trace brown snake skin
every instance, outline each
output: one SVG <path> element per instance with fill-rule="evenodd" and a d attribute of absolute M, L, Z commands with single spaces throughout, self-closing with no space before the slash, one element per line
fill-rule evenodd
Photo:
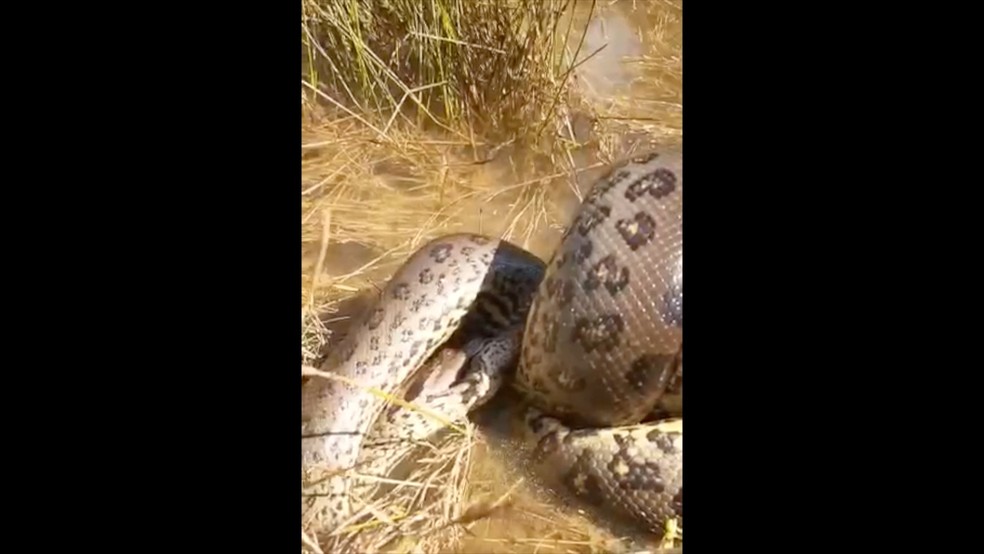
<path fill-rule="evenodd" d="M 536 443 L 532 465 L 556 487 L 612 516 L 626 518 L 660 535 L 670 518 L 682 523 L 682 418 L 643 423 L 647 417 L 680 416 L 682 403 L 682 151 L 668 149 L 619 164 L 593 186 L 548 265 L 508 242 L 470 234 L 441 237 L 420 248 L 386 285 L 375 308 L 365 313 L 323 367 L 355 383 L 400 396 L 417 369 L 461 326 L 479 338 L 469 344 L 470 368 L 446 393 L 422 393 L 423 404 L 454 420 L 488 399 L 518 362 L 513 385 L 531 404 L 523 416 L 528 440 Z M 387 429 L 424 427 L 400 409 L 384 412 L 386 403 L 374 395 L 339 381 L 317 377 L 303 387 L 302 448 L 305 473 L 343 470 L 361 458 L 364 435 L 387 436 Z M 321 486 L 316 508 L 329 529 L 345 524 L 352 513 L 350 479 L 338 473 Z"/>
<path fill-rule="evenodd" d="M 682 396 L 682 323 L 683 319 L 682 252 L 682 152 L 672 150 L 640 157 L 616 167 L 593 186 L 551 260 L 530 312 L 515 385 L 534 406 L 527 416 L 534 438 L 539 440 L 537 457 L 547 476 L 576 497 L 607 512 L 639 521 L 654 532 L 660 532 L 670 517 L 682 522 L 682 419 L 615 432 L 608 427 L 638 423 L 654 411 L 678 411 L 664 402 Z M 539 417 L 540 411 L 556 416 L 567 424 L 585 428 L 570 433 L 555 419 Z"/>
<path fill-rule="evenodd" d="M 518 356 L 518 338 L 535 288 L 542 279 L 544 263 L 529 252 L 505 242 L 473 234 L 460 234 L 438 238 L 418 249 L 387 283 L 375 306 L 355 321 L 349 334 L 331 353 L 322 367 L 349 382 L 324 378 L 311 379 L 302 389 L 302 465 L 305 487 L 313 501 L 302 509 L 319 513 L 323 527 L 335 528 L 345 523 L 352 513 L 352 479 L 340 472 L 354 467 L 362 451 L 363 439 L 385 408 L 386 402 L 371 390 L 401 396 L 405 385 L 429 357 L 461 326 L 488 338 L 474 357 L 475 372 L 501 374 Z M 502 356 L 502 345 L 513 338 L 512 356 Z M 465 389 L 463 401 L 478 403 L 472 392 Z"/>

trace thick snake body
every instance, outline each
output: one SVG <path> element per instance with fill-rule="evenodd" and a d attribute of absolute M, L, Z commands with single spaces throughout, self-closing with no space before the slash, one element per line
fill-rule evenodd
<path fill-rule="evenodd" d="M 558 485 L 590 504 L 639 521 L 657 533 L 671 517 L 682 523 L 682 419 L 621 430 L 612 427 L 639 423 L 652 413 L 680 411 L 671 402 L 682 394 L 683 255 L 682 250 L 682 153 L 666 151 L 639 157 L 615 167 L 592 187 L 549 263 L 545 278 L 538 290 L 528 320 L 515 384 L 535 408 L 526 418 L 538 443 L 537 460 Z M 570 432 L 559 421 L 580 428 Z M 538 411 L 556 418 L 540 417 Z"/>
<path fill-rule="evenodd" d="M 350 332 L 321 366 L 342 379 L 313 378 L 302 389 L 302 465 L 306 483 L 316 499 L 314 508 L 322 514 L 324 527 L 337 528 L 351 513 L 351 479 L 342 472 L 353 467 L 361 454 L 363 439 L 387 404 L 378 393 L 401 396 L 402 388 L 428 358 L 461 327 L 488 338 L 471 362 L 480 366 L 507 365 L 518 356 L 518 339 L 534 290 L 542 279 L 544 263 L 533 255 L 511 244 L 474 234 L 461 234 L 438 238 L 418 250 L 387 283 L 374 307 L 354 322 Z M 502 374 L 497 368 L 485 368 L 485 373 Z M 515 345 L 503 356 L 503 343 Z"/>
<path fill-rule="evenodd" d="M 320 471 L 336 472 L 317 488 L 323 526 L 338 527 L 351 515 L 351 479 L 340 473 L 364 458 L 365 436 L 384 438 L 390 433 L 427 435 L 440 427 L 415 412 L 392 408 L 366 388 L 401 396 L 416 371 L 456 332 L 468 335 L 469 370 L 451 386 L 422 392 L 417 399 L 428 409 L 454 421 L 490 398 L 518 363 L 513 385 L 531 404 L 524 417 L 528 440 L 536 442 L 532 464 L 561 488 L 606 513 L 626 517 L 658 533 L 669 519 L 682 520 L 682 418 L 642 423 L 648 416 L 680 415 L 682 387 L 682 163 L 679 151 L 666 151 L 622 162 L 593 186 L 548 264 L 508 242 L 470 234 L 441 237 L 420 248 L 387 283 L 376 306 L 355 322 L 349 335 L 333 350 L 324 368 L 348 380 L 312 379 L 303 389 L 302 448 L 304 470 L 309 477 Z"/>

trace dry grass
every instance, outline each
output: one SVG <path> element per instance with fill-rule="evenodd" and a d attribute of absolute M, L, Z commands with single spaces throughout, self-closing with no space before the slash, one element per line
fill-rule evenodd
<path fill-rule="evenodd" d="M 439 128 L 455 136 L 468 126 L 498 138 L 509 137 L 514 129 L 551 118 L 551 111 L 562 103 L 564 72 L 555 70 L 563 64 L 564 50 L 557 48 L 561 19 L 571 0 L 346 0 L 334 1 L 304 0 L 303 41 L 307 89 L 318 92 L 320 99 L 365 119 L 383 136 L 400 120 L 419 129 Z"/>
<path fill-rule="evenodd" d="M 626 41 L 626 31 L 612 28 L 639 21 L 604 10 L 607 18 L 584 29 L 593 3 L 579 0 L 573 18 L 567 9 L 573 0 L 304 0 L 302 102 L 304 114 L 302 168 L 302 359 L 313 365 L 345 331 L 347 318 L 362 309 L 382 282 L 422 243 L 440 234 L 466 230 L 504 237 L 546 258 L 595 172 L 640 139 L 674 140 L 682 136 L 682 58 L 679 37 L 680 5 L 665 1 L 646 3 L 643 28 L 627 32 L 643 46 L 620 53 L 605 37 Z M 370 522 L 332 538 L 305 536 L 306 551 L 332 552 L 346 544 L 361 552 L 610 552 L 618 549 L 610 536 L 587 525 L 583 517 L 557 508 L 517 471 L 498 462 L 488 435 L 467 421 L 462 432 L 450 431 L 417 449 L 417 462 L 369 503 Z M 605 69 L 621 61 L 628 72 L 609 84 Z"/>
<path fill-rule="evenodd" d="M 416 449 L 416 457 L 409 469 L 377 482 L 379 489 L 373 497 L 355 499 L 361 507 L 356 517 L 363 522 L 348 527 L 338 536 L 311 538 L 311 542 L 319 542 L 323 552 L 349 551 L 358 552 L 453 552 L 464 534 L 463 524 L 469 516 L 463 496 L 473 460 L 474 425 L 465 422 L 463 433 L 453 432 Z M 370 516 L 367 521 L 360 516 Z"/>

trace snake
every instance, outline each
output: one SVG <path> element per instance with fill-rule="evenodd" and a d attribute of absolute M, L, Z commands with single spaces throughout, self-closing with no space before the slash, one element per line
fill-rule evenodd
<path fill-rule="evenodd" d="M 469 232 L 440 236 L 419 247 L 385 284 L 373 307 L 359 315 L 344 338 L 319 368 L 333 378 L 311 378 L 302 388 L 302 465 L 305 487 L 318 491 L 304 509 L 319 515 L 322 527 L 336 529 L 353 520 L 353 480 L 346 471 L 367 461 L 367 443 L 392 435 L 427 436 L 441 427 L 440 420 L 458 421 L 493 397 L 506 383 L 523 398 L 522 438 L 533 446 L 529 463 L 550 485 L 606 515 L 661 535 L 671 519 L 682 524 L 682 313 L 682 148 L 666 147 L 616 163 L 592 185 L 547 261 L 508 241 Z M 426 410 L 408 410 L 386 399 L 408 395 Z M 422 370 L 443 366 L 442 376 L 421 384 Z M 442 358 L 440 349 L 454 339 L 465 346 Z M 405 452 L 395 447 L 385 459 L 387 468 Z"/>

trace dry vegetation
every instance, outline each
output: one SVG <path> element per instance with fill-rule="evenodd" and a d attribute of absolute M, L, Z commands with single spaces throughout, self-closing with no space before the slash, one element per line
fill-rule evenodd
<path fill-rule="evenodd" d="M 302 189 L 302 357 L 313 365 L 345 330 L 346 320 L 417 246 L 438 235 L 464 229 L 505 237 L 546 258 L 593 173 L 639 140 L 675 140 L 682 135 L 682 62 L 679 33 L 682 8 L 675 2 L 641 2 L 646 24 L 622 30 L 628 19 L 607 19 L 585 31 L 588 18 L 607 11 L 589 1 L 557 0 L 303 0 L 302 43 L 303 176 Z M 360 551 L 413 552 L 589 552 L 615 549 L 609 537 L 550 505 L 518 472 L 491 461 L 489 438 L 469 423 L 462 432 L 450 432 L 419 452 L 423 458 L 367 509 L 373 519 L 333 539 L 305 534 L 306 550 L 330 552 L 344 542 Z M 639 46 L 617 53 L 626 75 L 607 75 L 614 65 L 610 34 Z"/>

